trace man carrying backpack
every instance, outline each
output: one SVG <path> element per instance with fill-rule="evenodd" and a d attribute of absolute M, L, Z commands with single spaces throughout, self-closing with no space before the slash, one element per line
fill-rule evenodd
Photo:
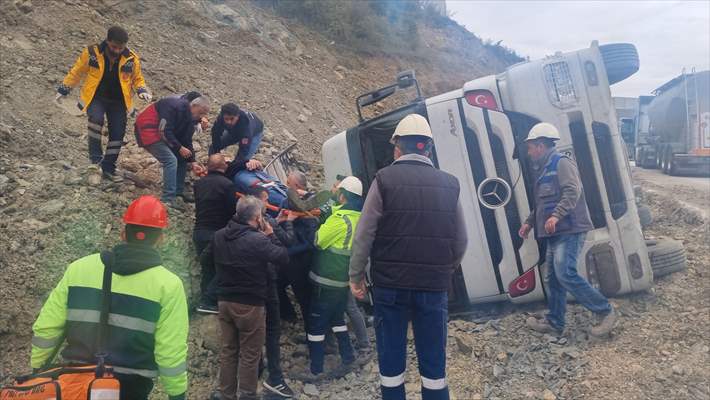
<path fill-rule="evenodd" d="M 100 319 L 102 307 L 104 270 L 109 264 L 112 270 L 106 345 L 104 349 L 106 365 L 111 366 L 120 383 L 120 398 L 128 400 L 147 399 L 153 387 L 153 378 L 159 376 L 166 392 L 171 400 L 184 399 L 187 388 L 187 355 L 188 319 L 186 298 L 181 280 L 162 265 L 161 257 L 156 248 L 163 236 L 163 229 L 167 227 L 167 209 L 153 196 L 143 196 L 131 203 L 123 217 L 125 225 L 122 235 L 124 242 L 116 246 L 109 252 L 89 255 L 70 264 L 60 282 L 50 294 L 33 326 L 31 365 L 35 370 L 49 365 L 62 344 L 67 341 L 61 356 L 66 360 L 87 364 L 95 364 L 98 351 L 97 334 L 100 330 Z"/>

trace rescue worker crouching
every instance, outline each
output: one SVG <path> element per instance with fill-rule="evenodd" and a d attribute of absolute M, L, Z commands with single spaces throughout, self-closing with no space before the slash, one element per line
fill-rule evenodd
<path fill-rule="evenodd" d="M 135 133 L 138 144 L 143 147 L 161 163 L 163 170 L 163 193 L 160 199 L 170 207 L 183 211 L 183 206 L 177 202 L 177 196 L 188 202 L 195 201 L 192 197 L 184 193 L 184 183 L 188 167 L 197 175 L 203 175 L 205 171 L 203 166 L 196 162 L 192 139 L 195 131 L 195 127 L 209 111 L 210 101 L 201 96 L 189 101 L 185 98 L 173 97 L 166 97 L 149 106 L 137 116 L 135 127 Z"/>
<path fill-rule="evenodd" d="M 313 285 L 312 298 L 309 308 L 307 331 L 308 344 L 311 362 L 309 371 L 297 377 L 305 382 L 319 382 L 326 377 L 324 370 L 325 340 L 326 330 L 331 329 L 336 337 L 342 364 L 331 375 L 337 378 L 342 377 L 352 370 L 355 359 L 354 353 L 344 316 L 347 307 L 349 295 L 349 284 L 348 269 L 354 234 L 362 210 L 362 184 L 358 178 L 351 176 L 345 178 L 338 186 L 339 191 L 338 198 L 339 206 L 335 206 L 332 214 L 317 231 L 315 240 L 317 251 L 309 277 Z"/>
<path fill-rule="evenodd" d="M 50 294 L 33 326 L 31 365 L 36 369 L 50 364 L 63 342 L 67 343 L 61 355 L 69 362 L 93 363 L 95 359 L 101 302 L 104 265 L 112 261 L 112 279 L 106 363 L 112 367 L 121 384 L 120 398 L 134 400 L 147 399 L 153 387 L 152 378 L 160 376 L 163 385 L 171 400 L 184 399 L 187 386 L 188 312 L 184 289 L 181 280 L 162 265 L 161 257 L 155 247 L 160 243 L 163 229 L 167 227 L 167 211 L 163 204 L 151 196 L 142 196 L 129 206 L 123 218 L 125 225 L 123 236 L 125 242 L 114 247 L 110 253 L 89 255 L 70 264 L 60 282 Z"/>

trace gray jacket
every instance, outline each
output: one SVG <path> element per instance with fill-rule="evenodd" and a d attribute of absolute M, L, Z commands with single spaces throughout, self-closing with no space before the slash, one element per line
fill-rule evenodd
<path fill-rule="evenodd" d="M 552 147 L 539 162 L 533 163 L 537 171 L 537 178 L 534 185 L 534 209 L 525 222 L 535 228 L 535 236 L 539 239 L 564 234 L 586 232 L 593 229 L 591 221 L 584 196 L 584 192 L 576 165 L 569 157 L 562 155 Z M 556 232 L 552 234 L 547 234 L 544 227 L 547 219 L 552 216 L 558 218 Z"/>

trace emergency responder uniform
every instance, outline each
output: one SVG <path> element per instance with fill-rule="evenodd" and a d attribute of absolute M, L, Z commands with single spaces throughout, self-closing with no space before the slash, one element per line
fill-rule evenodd
<path fill-rule="evenodd" d="M 305 380 L 318 381 L 324 369 L 325 341 L 326 330 L 331 329 L 336 337 L 342 362 L 340 374 L 344 375 L 355 360 L 354 354 L 344 317 L 348 301 L 348 268 L 354 232 L 360 217 L 361 203 L 348 200 L 344 204 L 333 208 L 333 213 L 317 231 L 315 241 L 317 250 L 314 264 L 309 274 L 313 287 L 307 326 L 307 335 L 311 361 L 310 370 L 312 375 Z M 337 187 L 342 191 L 348 192 L 361 200 L 362 184 L 357 177 L 347 177 Z M 347 195 L 341 193 L 341 198 Z"/>
<path fill-rule="evenodd" d="M 118 156 L 123 143 L 127 120 L 127 111 L 133 113 L 132 95 L 135 91 L 144 101 L 150 101 L 151 97 L 147 89 L 141 70 L 141 64 L 138 55 L 126 47 L 115 64 L 111 64 L 106 52 L 107 43 L 105 41 L 100 44 L 86 47 L 57 89 L 58 95 L 65 96 L 84 79 L 77 107 L 86 112 L 88 117 L 88 136 L 89 156 L 92 163 L 96 164 L 100 163 L 105 177 L 114 177 Z M 102 151 L 101 134 L 104 123 L 104 115 L 108 119 L 109 138 L 105 153 Z"/>
<path fill-rule="evenodd" d="M 163 267 L 159 253 L 152 245 L 140 243 L 145 234 L 138 231 L 137 238 L 115 246 L 111 252 L 89 255 L 70 264 L 60 282 L 50 294 L 33 326 L 31 364 L 33 368 L 41 368 L 50 363 L 65 340 L 67 344 L 62 353 L 63 359 L 71 362 L 94 363 L 97 350 L 97 336 L 102 300 L 102 288 L 104 265 L 111 261 L 113 270 L 105 364 L 112 366 L 121 384 L 121 399 L 146 399 L 153 386 L 152 378 L 159 376 L 170 399 L 184 399 L 187 388 L 187 370 L 186 366 L 188 326 L 187 304 L 182 282 L 175 274 Z M 167 227 L 167 213 L 164 205 L 152 196 L 142 196 L 130 205 L 124 217 L 124 223 L 136 226 L 162 229 Z M 112 253 L 113 257 L 107 258 L 106 253 Z"/>

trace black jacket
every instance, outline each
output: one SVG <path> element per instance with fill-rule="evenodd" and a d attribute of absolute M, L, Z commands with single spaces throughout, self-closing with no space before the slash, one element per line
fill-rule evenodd
<path fill-rule="evenodd" d="M 194 230 L 199 230 L 216 231 L 225 227 L 234 214 L 236 206 L 236 188 L 233 182 L 222 173 L 217 171 L 210 171 L 207 176 L 201 178 L 194 184 L 195 206 L 195 213 L 196 217 Z"/>
<path fill-rule="evenodd" d="M 224 124 L 222 112 L 219 114 L 211 130 L 212 143 L 209 150 L 210 155 L 218 152 L 230 145 L 238 143 L 239 149 L 234 163 L 239 163 L 248 161 L 246 157 L 252 138 L 264 130 L 264 125 L 257 115 L 248 111 L 240 110 L 238 122 L 233 127 L 229 127 Z"/>
<path fill-rule="evenodd" d="M 266 236 L 251 226 L 242 224 L 232 218 L 226 227 L 216 232 L 212 242 L 205 250 L 202 255 L 203 266 L 213 262 L 217 272 L 218 288 L 218 300 L 254 305 L 264 305 L 267 295 L 268 263 L 279 265 L 284 265 L 288 263 L 288 254 L 286 249 L 275 235 Z"/>
<path fill-rule="evenodd" d="M 159 100 L 155 105 L 155 107 L 160 119 L 159 123 L 162 128 L 167 143 L 176 155 L 181 158 L 178 153 L 181 146 L 184 146 L 192 152 L 192 156 L 187 160 L 194 163 L 195 159 L 192 140 L 196 123 L 193 119 L 189 103 L 185 98 L 166 97 Z"/>
<path fill-rule="evenodd" d="M 272 217 L 266 214 L 264 216 L 266 220 L 272 227 L 274 231 L 274 235 L 278 238 L 282 245 L 286 246 L 287 248 L 295 242 L 295 235 L 292 221 L 286 221 L 279 223 Z M 280 265 L 276 265 L 272 263 L 269 263 L 269 278 L 276 281 L 278 278 Z"/>
<path fill-rule="evenodd" d="M 376 286 L 438 291 L 448 290 L 452 274 L 458 261 L 455 249 L 457 210 L 459 191 L 459 183 L 455 177 L 432 166 L 416 161 L 401 161 L 382 169 L 376 174 L 376 183 L 381 196 L 383 209 L 371 251 L 371 275 Z"/>

